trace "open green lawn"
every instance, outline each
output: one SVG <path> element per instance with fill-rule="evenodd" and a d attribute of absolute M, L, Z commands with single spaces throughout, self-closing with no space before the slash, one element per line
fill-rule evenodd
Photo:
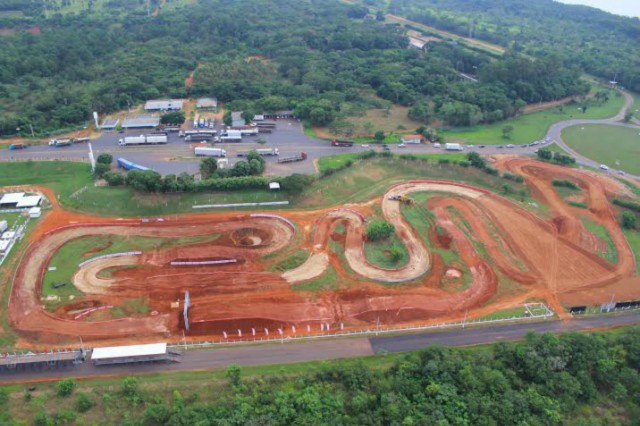
<path fill-rule="evenodd" d="M 348 153 L 318 158 L 318 167 L 320 172 L 323 173 L 328 170 L 340 168 L 350 161 L 353 162 L 357 160 L 362 153 L 355 152 L 353 153 Z M 420 159 L 433 161 L 434 163 L 441 159 L 447 159 L 451 161 L 462 161 L 466 160 L 466 154 L 457 152 L 450 152 L 444 151 L 440 153 L 428 154 L 405 154 Z M 398 150 L 397 155 L 403 155 L 402 151 Z"/>
<path fill-rule="evenodd" d="M 640 131 L 637 129 L 606 125 L 580 125 L 564 129 L 562 136 L 564 141 L 573 149 L 585 156 L 615 169 L 619 169 L 634 174 L 640 174 Z"/>
<path fill-rule="evenodd" d="M 318 158 L 318 168 L 321 173 L 328 171 L 326 170 L 338 169 L 344 166 L 350 161 L 355 161 L 359 157 L 360 153 L 345 153 L 347 154 L 342 154 Z"/>
<path fill-rule="evenodd" d="M 493 145 L 512 144 L 526 144 L 543 138 L 551 125 L 557 122 L 574 118 L 589 119 L 599 119 L 614 116 L 624 104 L 624 99 L 621 95 L 617 96 L 612 93 L 611 99 L 603 105 L 589 107 L 584 114 L 577 110 L 579 104 L 565 105 L 562 112 L 556 108 L 524 115 L 517 118 L 490 125 L 482 126 L 466 129 L 454 129 L 442 132 L 446 139 L 451 142 L 459 141 L 464 143 Z M 502 129 L 510 124 L 514 129 L 511 139 L 502 138 Z"/>

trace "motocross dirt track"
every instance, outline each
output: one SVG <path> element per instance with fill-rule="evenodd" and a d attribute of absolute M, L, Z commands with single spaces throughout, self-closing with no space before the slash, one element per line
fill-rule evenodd
<path fill-rule="evenodd" d="M 188 336 L 220 335 L 223 331 L 266 334 L 266 329 L 289 331 L 291 326 L 319 328 L 319 323 L 342 324 L 346 327 L 369 327 L 373 324 L 421 323 L 459 318 L 466 311 L 477 317 L 499 309 L 516 306 L 532 298 L 545 299 L 557 312 L 563 303 L 570 305 L 607 302 L 614 292 L 619 300 L 640 295 L 634 256 L 619 227 L 607 195 L 629 193 L 626 187 L 604 176 L 520 158 L 498 157 L 496 167 L 523 175 L 536 198 L 549 206 L 549 218 L 540 218 L 513 201 L 473 186 L 439 181 L 410 181 L 391 187 L 381 201 L 383 216 L 394 225 L 409 254 L 408 264 L 398 269 L 383 269 L 369 263 L 364 252 L 365 217 L 371 213 L 371 202 L 314 211 L 280 211 L 277 215 L 225 213 L 181 216 L 158 222 L 96 218 L 66 212 L 55 204 L 30 237 L 30 244 L 16 272 L 9 304 L 9 320 L 23 336 L 52 344 L 80 335 L 85 339 L 137 340 L 161 335 L 171 340 L 182 339 L 182 305 L 170 307 L 172 302 L 182 301 L 187 290 L 191 296 Z M 140 255 L 98 259 L 79 268 L 72 281 L 85 295 L 50 313 L 40 302 L 42 280 L 53 254 L 65 243 L 84 236 L 109 234 L 122 236 L 181 237 L 221 234 L 215 241 L 176 246 Z M 426 205 L 464 265 L 452 265 L 430 251 L 391 196 L 425 191 L 431 194 Z M 112 320 L 90 313 L 76 320 L 74 315 L 88 308 L 116 306 L 130 299 L 147 297 L 151 313 Z M 596 253 L 595 236 L 585 229 L 577 215 L 583 215 L 606 228 L 617 249 L 617 264 L 611 264 Z M 560 198 L 550 182 L 554 178 L 572 179 L 582 187 L 589 210 L 572 207 Z M 274 272 L 272 258 L 303 247 L 312 254 L 302 266 L 284 273 Z M 334 288 L 314 291 L 295 288 L 320 276 L 331 265 L 338 276 Z M 460 270 L 465 267 L 468 285 L 455 292 L 442 286 L 447 278 L 446 270 Z M 235 260 L 228 264 L 172 266 L 172 260 L 193 262 Z M 505 278 L 519 287 L 520 292 L 501 294 L 497 291 Z M 341 256 L 330 248 L 330 240 L 339 243 L 344 251 Z M 335 232 L 340 223 L 346 230 L 342 237 Z M 108 268 L 109 276 L 100 273 Z"/>

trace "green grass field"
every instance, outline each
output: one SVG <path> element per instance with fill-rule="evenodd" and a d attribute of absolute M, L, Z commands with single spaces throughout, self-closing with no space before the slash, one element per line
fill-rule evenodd
<path fill-rule="evenodd" d="M 556 108 L 524 115 L 517 118 L 486 126 L 479 126 L 468 129 L 455 129 L 442 132 L 447 141 L 454 142 L 458 141 L 464 143 L 494 145 L 511 144 L 526 144 L 543 138 L 551 125 L 557 122 L 575 118 L 586 119 L 598 119 L 612 117 L 623 107 L 624 99 L 621 95 L 617 96 L 612 93 L 610 100 L 602 105 L 589 107 L 584 114 L 577 110 L 579 104 L 565 105 L 562 112 Z M 512 125 L 514 129 L 511 139 L 502 138 L 502 129 L 507 125 Z"/>
<path fill-rule="evenodd" d="M 564 130 L 562 136 L 564 141 L 573 149 L 585 156 L 615 169 L 619 169 L 634 174 L 640 174 L 640 131 L 637 129 L 606 125 L 581 125 L 571 127 Z"/>
<path fill-rule="evenodd" d="M 322 173 L 332 169 L 338 169 L 344 166 L 349 161 L 356 161 L 359 157 L 361 153 L 356 152 L 352 153 L 341 154 L 318 158 L 318 167 L 320 172 Z M 408 154 L 420 159 L 429 160 L 435 163 L 441 159 L 447 159 L 451 161 L 461 161 L 466 160 L 466 154 L 457 152 L 441 152 L 443 153 L 425 154 Z M 400 150 L 398 150 L 396 155 L 401 155 L 404 153 Z"/>

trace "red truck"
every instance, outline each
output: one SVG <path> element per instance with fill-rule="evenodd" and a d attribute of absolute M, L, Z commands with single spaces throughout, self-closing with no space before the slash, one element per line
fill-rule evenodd
<path fill-rule="evenodd" d="M 345 147 L 352 147 L 354 143 L 353 141 L 344 139 L 333 139 L 331 143 L 332 146 Z"/>

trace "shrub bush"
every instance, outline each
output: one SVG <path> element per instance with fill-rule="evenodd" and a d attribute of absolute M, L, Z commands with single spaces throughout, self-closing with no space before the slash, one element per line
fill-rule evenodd
<path fill-rule="evenodd" d="M 395 227 L 391 224 L 381 219 L 377 219 L 370 222 L 367 226 L 366 233 L 368 240 L 373 241 L 378 241 L 385 240 L 389 238 L 393 235 L 395 231 Z"/>

